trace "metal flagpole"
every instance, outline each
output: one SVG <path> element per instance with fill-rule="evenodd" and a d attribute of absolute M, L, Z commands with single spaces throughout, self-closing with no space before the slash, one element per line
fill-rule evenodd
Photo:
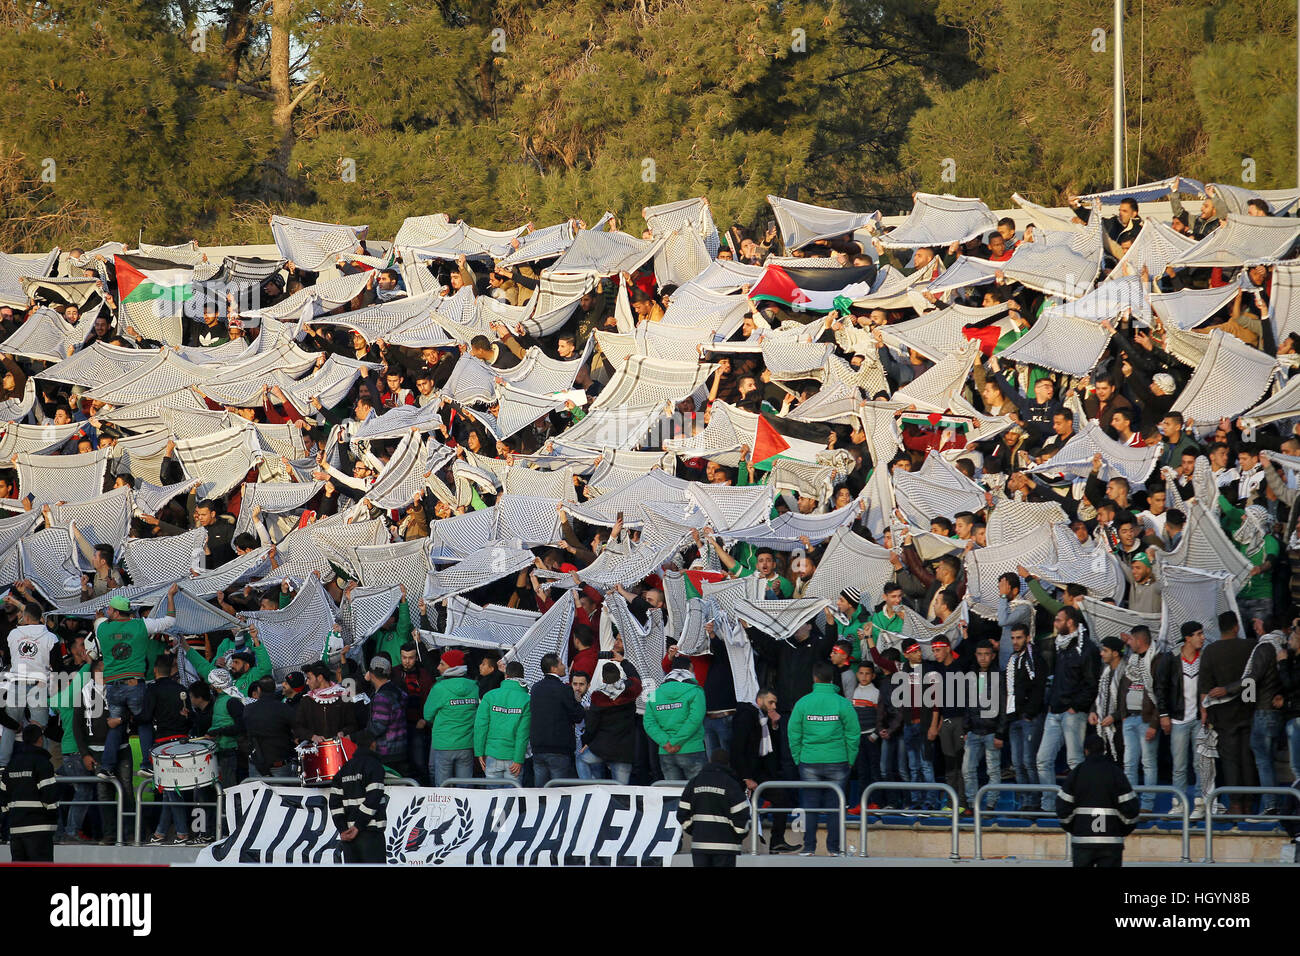
<path fill-rule="evenodd" d="M 1113 146 L 1113 188 L 1120 189 L 1124 187 L 1124 131 L 1123 122 L 1124 100 L 1123 73 L 1123 0 L 1114 0 L 1114 33 L 1113 37 L 1114 59 L 1113 103 L 1114 123 Z"/>

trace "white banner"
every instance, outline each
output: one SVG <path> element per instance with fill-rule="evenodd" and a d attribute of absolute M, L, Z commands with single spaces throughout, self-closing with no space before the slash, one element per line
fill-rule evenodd
<path fill-rule="evenodd" d="M 422 865 L 669 866 L 682 835 L 676 817 L 678 792 L 652 787 L 596 785 L 545 789 L 431 789 L 396 786 L 387 789 L 385 844 L 388 864 Z M 343 862 L 342 845 L 329 814 L 327 789 L 271 787 L 251 780 L 224 792 L 227 838 L 204 849 L 196 862 L 209 865 L 306 863 L 334 864 Z"/>

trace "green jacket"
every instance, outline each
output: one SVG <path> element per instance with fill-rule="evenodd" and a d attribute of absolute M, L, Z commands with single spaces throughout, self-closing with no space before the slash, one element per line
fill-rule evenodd
<path fill-rule="evenodd" d="M 427 697 L 422 716 L 431 725 L 431 743 L 434 750 L 465 750 L 474 746 L 477 714 L 480 708 L 477 683 L 466 677 L 440 678 L 434 685 Z"/>
<path fill-rule="evenodd" d="M 74 730 L 76 718 L 74 714 L 74 705 L 91 674 L 91 664 L 87 663 L 70 677 L 69 685 L 64 686 L 51 702 L 59 716 L 62 733 L 60 748 L 61 756 L 74 755 L 79 751 Z"/>
<path fill-rule="evenodd" d="M 518 679 L 507 679 L 497 688 L 485 694 L 475 716 L 474 727 L 474 753 L 476 757 L 488 757 L 522 763 L 526 756 L 530 730 L 530 694 Z"/>
<path fill-rule="evenodd" d="M 264 644 L 258 643 L 253 646 L 255 665 L 235 679 L 232 673 L 234 687 L 245 697 L 249 696 L 249 689 L 252 684 L 264 677 L 271 676 L 274 668 Z M 186 647 L 186 655 L 201 679 L 205 680 L 216 666 L 192 647 Z"/>
<path fill-rule="evenodd" d="M 813 684 L 812 692 L 799 699 L 788 719 L 787 730 L 790 749 L 795 764 L 823 764 L 854 763 L 859 749 L 861 726 L 852 703 L 846 698 L 837 694 L 834 684 Z"/>
<path fill-rule="evenodd" d="M 660 745 L 660 754 L 666 753 L 664 746 L 668 744 L 679 745 L 679 753 L 698 753 L 705 749 L 703 728 L 706 711 L 704 690 L 693 680 L 684 681 L 668 680 L 658 686 L 648 698 L 643 723 L 646 733 Z"/>
<path fill-rule="evenodd" d="M 403 645 L 411 640 L 411 620 L 408 602 L 403 598 L 397 609 L 397 618 L 395 628 L 391 630 L 382 629 L 376 632 L 373 637 L 375 644 L 375 654 L 387 653 L 391 662 L 396 666 L 400 663 L 400 650 Z"/>
<path fill-rule="evenodd" d="M 224 693 L 214 694 L 212 705 L 213 716 L 209 731 L 210 735 L 216 738 L 217 747 L 219 751 L 235 750 L 238 746 L 238 736 L 233 734 L 220 734 L 219 731 L 235 727 L 235 722 L 229 711 L 229 706 L 233 698 Z"/>
<path fill-rule="evenodd" d="M 132 618 L 124 621 L 101 620 L 95 632 L 104 659 L 104 680 L 106 684 L 121 680 L 132 679 L 144 680 L 146 676 L 151 650 L 149 646 L 152 639 L 143 620 L 139 618 Z"/>

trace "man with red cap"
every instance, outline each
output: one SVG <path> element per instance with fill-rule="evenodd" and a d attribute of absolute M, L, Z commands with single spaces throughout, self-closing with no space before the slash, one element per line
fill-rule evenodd
<path fill-rule="evenodd" d="M 464 652 L 456 648 L 443 651 L 438 667 L 439 676 L 425 703 L 423 717 L 431 729 L 431 745 L 429 763 L 435 788 L 441 786 L 446 779 L 473 776 L 473 745 L 475 720 L 480 700 L 477 682 L 467 677 Z"/>

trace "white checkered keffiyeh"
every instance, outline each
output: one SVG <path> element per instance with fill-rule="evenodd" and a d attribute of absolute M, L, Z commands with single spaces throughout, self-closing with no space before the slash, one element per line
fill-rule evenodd
<path fill-rule="evenodd" d="M 277 610 L 250 612 L 244 616 L 250 622 L 256 625 L 259 638 L 266 649 L 277 673 L 289 671 L 323 658 L 327 638 L 334 626 L 336 607 L 318 578 L 310 575 L 288 606 Z"/>
<path fill-rule="evenodd" d="M 325 486 L 323 481 L 306 482 L 248 482 L 243 484 L 241 490 L 241 506 L 235 529 L 236 534 L 247 531 L 254 526 L 253 508 L 260 508 L 263 514 L 278 515 L 300 510 Z"/>
<path fill-rule="evenodd" d="M 495 507 L 470 511 L 430 522 L 428 541 L 432 555 L 439 557 L 462 558 L 475 553 L 495 539 L 496 522 Z"/>
<path fill-rule="evenodd" d="M 824 542 L 841 529 L 851 524 L 861 513 L 858 502 L 854 501 L 841 508 L 821 513 L 803 514 L 792 511 L 783 513 L 767 522 L 758 523 L 748 528 L 734 529 L 725 534 L 726 539 L 746 542 L 753 547 L 769 547 L 776 550 L 789 551 L 802 547 L 801 540 L 805 535 L 814 546 Z"/>
<path fill-rule="evenodd" d="M 534 556 L 531 551 L 500 544 L 489 544 L 456 564 L 442 570 L 431 572 L 425 586 L 424 596 L 426 600 L 434 600 L 474 590 L 533 564 Z"/>
<path fill-rule="evenodd" d="M 724 532 L 736 528 L 749 528 L 767 521 L 773 506 L 773 488 L 766 484 L 733 487 L 695 482 L 691 482 L 687 490 L 687 498 L 704 512 L 711 527 L 718 532 Z"/>
<path fill-rule="evenodd" d="M 1082 611 L 1089 634 L 1094 641 L 1098 642 L 1107 637 L 1121 638 L 1124 633 L 1131 633 L 1133 628 L 1140 625 L 1148 627 L 1155 641 L 1160 639 L 1162 615 L 1138 612 L 1109 603 L 1089 595 L 1082 598 Z"/>
<path fill-rule="evenodd" d="M 1061 522 L 1052 526 L 1051 533 L 1056 553 L 1053 561 L 1027 567 L 1033 575 L 1060 586 L 1070 583 L 1082 584 L 1090 595 L 1122 601 L 1127 585 L 1126 578 L 1117 558 L 1102 548 L 1094 546 L 1089 548 L 1080 543 L 1067 522 Z M 1041 528 L 1035 534 L 1042 534 Z"/>
<path fill-rule="evenodd" d="M 746 600 L 738 602 L 733 613 L 747 625 L 754 627 L 780 640 L 790 639 L 809 620 L 829 606 L 830 600 L 826 598 L 806 597 L 787 599 Z"/>
<path fill-rule="evenodd" d="M 1104 458 L 1100 476 L 1103 481 L 1116 476 L 1124 477 L 1133 485 L 1141 485 L 1156 466 L 1163 448 L 1159 445 L 1134 448 L 1113 440 L 1102 431 L 1101 425 L 1094 420 L 1081 429 L 1047 462 L 1025 469 L 1028 474 L 1047 473 L 1059 473 L 1078 478 L 1086 478 L 1091 472 L 1093 456 L 1100 452 Z"/>
<path fill-rule="evenodd" d="M 950 518 L 963 511 L 975 512 L 984 507 L 985 501 L 984 489 L 960 472 L 942 456 L 931 451 L 918 472 L 899 471 L 892 474 L 896 504 L 912 523 L 928 527 L 930 519 L 939 516 Z"/>
<path fill-rule="evenodd" d="M 507 661 L 518 660 L 524 667 L 524 680 L 530 686 L 543 678 L 541 659 L 546 653 L 556 653 L 567 663 L 568 639 L 572 629 L 576 606 L 576 598 L 571 592 L 564 592 L 557 597 L 555 603 L 533 623 L 516 645 L 508 651 L 505 657 Z"/>
<path fill-rule="evenodd" d="M 164 486 L 155 485 L 147 481 L 137 480 L 134 489 L 134 501 L 135 509 L 138 514 L 157 514 L 166 504 L 179 495 L 187 493 L 194 488 L 197 482 L 186 480 Z"/>
<path fill-rule="evenodd" d="M 1230 213 L 1219 227 L 1170 263 L 1176 268 L 1191 267 L 1237 267 L 1253 261 L 1278 259 L 1284 256 L 1300 235 L 1300 224 L 1290 217 L 1261 217 Z"/>
<path fill-rule="evenodd" d="M 354 567 L 358 568 L 361 585 L 368 588 L 388 588 L 403 585 L 407 594 L 416 600 L 423 591 L 428 574 L 431 569 L 427 551 L 427 543 L 423 538 L 393 544 L 364 546 L 354 549 Z"/>
<path fill-rule="evenodd" d="M 161 467 L 164 460 L 167 445 L 173 437 L 167 428 L 155 428 L 143 433 L 119 438 L 113 449 L 117 473 L 129 473 L 139 481 L 146 481 L 156 485 L 161 485 Z"/>
<path fill-rule="evenodd" d="M 1268 389 L 1277 368 L 1276 359 L 1219 330 L 1213 330 L 1203 358 L 1171 409 L 1199 423 L 1216 421 L 1223 417 L 1234 418 L 1259 401 Z"/>
<path fill-rule="evenodd" d="M 879 221 L 879 213 L 864 214 L 817 206 L 772 195 L 766 197 L 773 210 L 786 249 L 795 250 L 819 239 L 835 237 L 850 233 Z"/>
<path fill-rule="evenodd" d="M 101 495 L 109 456 L 112 449 L 104 447 L 90 453 L 77 455 L 36 455 L 20 453 L 16 464 L 21 492 L 25 496 L 30 494 L 36 504 L 63 501 L 87 501 Z"/>
<path fill-rule="evenodd" d="M 663 240 L 645 241 L 623 233 L 591 230 L 580 230 L 569 247 L 546 272 L 556 275 L 583 273 L 605 276 L 613 276 L 624 272 L 633 273 L 654 256 Z"/>
<path fill-rule="evenodd" d="M 1001 574 L 1016 571 L 1017 566 L 1051 565 L 1056 559 L 1056 549 L 1054 539 L 1035 532 L 999 545 L 973 549 L 964 558 L 967 580 L 967 601 L 972 610 L 986 618 L 995 620 L 998 595 L 997 582 Z"/>
<path fill-rule="evenodd" d="M 199 438 L 182 440 L 176 443 L 175 456 L 183 465 L 188 475 L 201 482 L 197 492 L 199 498 L 210 498 L 224 495 L 242 482 L 249 471 L 256 465 L 257 457 L 251 445 L 255 434 L 251 428 L 236 425 Z"/>
<path fill-rule="evenodd" d="M 979 348 L 976 343 L 970 342 L 960 351 L 952 353 L 896 392 L 892 400 L 897 403 L 913 404 L 923 411 L 947 412 L 955 395 L 961 391 L 979 354 Z"/>
<path fill-rule="evenodd" d="M 859 588 L 864 596 L 879 595 L 885 583 L 893 577 L 894 569 L 887 550 L 855 534 L 848 528 L 835 532 L 826 548 L 825 552 L 805 590 L 805 595 L 833 601 L 848 586 Z"/>
<path fill-rule="evenodd" d="M 182 590 L 175 595 L 175 622 L 167 631 L 172 634 L 208 634 L 224 631 L 239 631 L 244 627 L 239 620 L 217 607 Z M 160 618 L 166 616 L 166 601 L 163 597 L 146 616 L 152 618 Z"/>
<path fill-rule="evenodd" d="M 115 489 L 95 498 L 85 501 L 51 506 L 51 523 L 56 526 L 67 526 L 71 521 L 91 545 L 108 544 L 116 551 L 128 536 L 131 519 L 134 513 L 134 498 L 130 488 L 123 487 Z"/>
<path fill-rule="evenodd" d="M 70 351 L 81 345 L 89 331 L 89 320 L 83 319 L 75 326 L 70 325 L 52 309 L 42 307 L 35 310 L 17 330 L 0 344 L 0 349 L 7 353 L 50 362 L 58 362 L 68 357 Z M 25 296 L 22 307 L 26 306 Z"/>
<path fill-rule="evenodd" d="M 216 569 L 203 572 L 196 576 L 180 580 L 182 590 L 198 598 L 206 600 L 227 589 L 247 579 L 259 578 L 270 571 L 269 553 L 270 545 L 237 556 Z"/>
<path fill-rule="evenodd" d="M 614 374 L 606 386 L 591 404 L 592 410 L 620 407 L 642 408 L 685 399 L 706 383 L 715 370 L 715 365 L 709 363 L 673 362 L 652 359 L 645 356 L 632 356 Z"/>
<path fill-rule="evenodd" d="M 643 477 L 617 491 L 568 506 L 569 513 L 583 521 L 611 528 L 616 523 L 618 514 L 623 513 L 625 526 L 631 528 L 639 525 L 642 505 L 648 502 L 658 503 L 667 506 L 681 506 L 687 503 L 688 482 L 661 471 L 655 470 L 646 473 Z"/>
<path fill-rule="evenodd" d="M 605 598 L 605 610 L 618 633 L 622 637 L 625 657 L 632 662 L 643 682 L 642 698 L 648 696 L 663 680 L 662 660 L 666 652 L 666 641 L 663 610 L 654 607 L 649 611 L 647 624 L 643 626 L 636 621 L 623 597 L 617 592 L 611 592 Z"/>
<path fill-rule="evenodd" d="M 150 538 L 132 538 L 123 543 L 121 551 L 122 563 L 134 585 L 170 583 L 189 576 L 190 571 L 202 571 L 205 566 L 206 529 L 200 527 L 178 535 Z"/>
<path fill-rule="evenodd" d="M 16 454 L 42 455 L 56 450 L 82 427 L 79 422 L 71 422 L 64 425 L 56 425 L 52 423 L 39 425 L 23 424 L 0 424 L 0 460 L 8 461 Z"/>
<path fill-rule="evenodd" d="M 1229 611 L 1240 616 L 1235 597 L 1236 587 L 1227 572 L 1202 570 L 1162 563 L 1160 570 L 1163 604 L 1162 630 L 1160 636 L 1167 646 L 1174 647 L 1182 642 L 1181 627 L 1183 623 L 1195 620 L 1203 625 L 1207 644 L 1219 639 L 1218 615 Z"/>
<path fill-rule="evenodd" d="M 960 243 L 983 235 L 996 227 L 997 221 L 983 201 L 973 198 L 960 198 L 947 195 L 915 193 L 913 208 L 905 220 L 896 228 L 882 237 L 884 246 L 895 248 L 916 248 L 930 246 L 947 246 L 955 242 Z"/>
<path fill-rule="evenodd" d="M 997 545 L 1023 536 L 1037 529 L 1044 533 L 1048 530 L 1045 526 L 1068 520 L 1063 508 L 1054 501 L 1042 501 L 999 500 L 995 498 L 996 506 L 989 515 L 986 531 L 986 539 L 990 545 Z"/>
<path fill-rule="evenodd" d="M 62 604 L 79 599 L 81 591 L 81 573 L 77 566 L 75 547 L 71 533 L 67 528 L 50 528 L 33 533 L 18 542 L 21 577 L 31 580 L 38 591 L 53 604 Z"/>
<path fill-rule="evenodd" d="M 447 603 L 446 632 L 458 638 L 490 642 L 497 646 L 510 647 L 519 643 L 542 615 L 538 612 L 498 605 L 481 606 L 461 596 L 453 596 Z"/>
<path fill-rule="evenodd" d="M 1162 275 L 1168 265 L 1195 245 L 1195 240 L 1175 231 L 1166 223 L 1148 219 L 1129 249 L 1116 265 L 1113 275 L 1139 277 L 1145 267 L 1152 277 Z"/>
<path fill-rule="evenodd" d="M 1176 547 L 1168 553 L 1156 552 L 1157 568 L 1162 574 L 1166 566 L 1182 566 L 1202 571 L 1227 573 L 1236 588 L 1240 589 L 1247 581 L 1253 566 L 1249 559 L 1239 551 L 1213 514 L 1197 499 L 1184 504 L 1187 520 L 1185 530 Z"/>
<path fill-rule="evenodd" d="M 1091 372 L 1105 351 L 1113 333 L 1095 320 L 1057 313 L 1044 313 L 1027 333 L 1005 348 L 999 355 L 999 360 L 1039 366 L 1081 378 Z"/>
<path fill-rule="evenodd" d="M 387 465 L 365 495 L 372 503 L 383 508 L 403 508 L 413 500 L 416 494 L 426 487 L 425 473 L 426 469 L 424 444 L 417 434 L 408 433 L 395 450 Z"/>
<path fill-rule="evenodd" d="M 272 237 L 282 257 L 295 263 L 299 268 L 319 272 L 333 266 L 340 255 L 350 255 L 360 241 L 366 239 L 369 226 L 349 226 L 298 219 L 278 215 L 272 217 L 271 224 Z"/>
<path fill-rule="evenodd" d="M 339 616 L 345 644 L 350 645 L 357 640 L 365 640 L 382 628 L 398 608 L 402 599 L 400 589 L 395 586 L 362 586 L 354 589 L 341 605 Z"/>
<path fill-rule="evenodd" d="M 1011 258 L 1001 265 L 1001 270 L 1007 278 L 1039 291 L 1072 299 L 1080 297 L 1090 290 L 1100 271 L 1103 248 L 1101 216 L 1093 216 L 1086 231 L 1078 233 L 1060 232 L 1037 232 L 1032 242 L 1022 242 L 1016 249 Z"/>

